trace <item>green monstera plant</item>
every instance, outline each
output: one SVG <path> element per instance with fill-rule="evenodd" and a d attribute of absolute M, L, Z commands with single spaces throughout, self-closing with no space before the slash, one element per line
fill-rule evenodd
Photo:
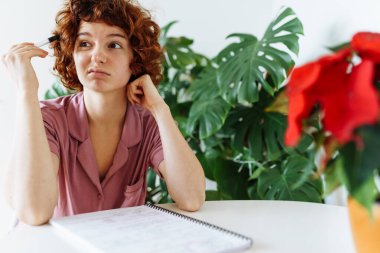
<path fill-rule="evenodd" d="M 174 23 L 171 23 L 163 28 L 162 45 L 166 49 L 164 66 L 165 80 L 158 88 L 172 110 L 182 132 L 202 163 L 207 178 L 216 182 L 217 190 L 207 191 L 207 199 L 266 199 L 293 200 L 322 202 L 322 181 L 309 176 L 315 174 L 313 137 L 305 134 L 296 148 L 287 148 L 283 142 L 286 125 L 286 115 L 271 111 L 271 107 L 278 106 L 284 86 L 284 82 L 294 65 L 293 55 L 298 54 L 299 45 L 298 40 L 303 31 L 302 24 L 290 8 L 284 8 L 269 25 L 261 40 L 250 34 L 231 34 L 226 38 L 235 40 L 224 48 L 216 57 L 210 59 L 191 50 L 192 40 L 184 37 L 167 37 L 168 31 Z M 160 188 L 162 196 L 156 200 L 165 202 L 169 200 L 164 183 L 158 184 L 158 179 L 152 179 L 149 185 L 152 190 Z"/>
<path fill-rule="evenodd" d="M 217 189 L 206 191 L 207 200 L 242 199 L 294 200 L 299 201 L 322 202 L 322 183 L 320 178 L 311 176 L 316 172 L 313 136 L 304 134 L 297 147 L 291 148 L 284 146 L 284 135 L 286 127 L 286 115 L 278 113 L 283 98 L 284 83 L 295 63 L 293 57 L 298 54 L 299 46 L 298 40 L 303 31 L 302 25 L 291 8 L 283 8 L 278 15 L 269 25 L 261 39 L 249 34 L 231 34 L 227 38 L 232 40 L 215 58 L 209 58 L 192 50 L 193 40 L 185 37 L 170 37 L 168 34 L 175 21 L 163 27 L 160 42 L 165 51 L 163 63 L 164 79 L 158 87 L 159 91 L 171 109 L 172 113 L 182 133 L 196 154 L 204 169 L 207 178 L 216 182 Z M 147 175 L 148 196 L 146 202 L 159 203 L 172 202 L 165 183 L 150 169 Z"/>

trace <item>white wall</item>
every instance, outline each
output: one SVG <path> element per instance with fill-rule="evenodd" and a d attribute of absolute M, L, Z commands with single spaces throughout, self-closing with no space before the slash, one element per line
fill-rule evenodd
<path fill-rule="evenodd" d="M 195 40 L 194 49 L 209 56 L 213 56 L 227 44 L 225 38 L 229 33 L 239 32 L 252 33 L 260 38 L 272 18 L 278 11 L 281 6 L 290 6 L 295 10 L 304 25 L 305 37 L 301 39 L 301 48 L 299 62 L 302 63 L 326 52 L 322 46 L 333 45 L 348 40 L 354 32 L 361 30 L 380 31 L 380 16 L 377 12 L 380 8 L 380 3 L 375 0 L 345 0 L 327 0 L 313 1 L 291 0 L 221 0 L 215 1 L 195 0 L 189 1 L 167 0 L 140 0 L 141 4 L 152 11 L 153 15 L 160 25 L 164 25 L 173 20 L 180 21 L 173 28 L 171 32 L 172 36 L 184 35 Z M 15 1 L 0 1 L 0 54 L 4 54 L 11 45 L 17 43 L 25 41 L 37 42 L 49 36 L 54 26 L 54 15 L 62 4 L 62 0 L 36 0 L 32 1 L 22 0 Z M 15 89 L 1 66 L 0 77 L 1 90 L 0 95 L 0 177 L 2 181 L 4 168 L 8 158 L 14 117 L 14 109 Z M 48 59 L 34 59 L 33 63 L 40 81 L 41 90 L 40 95 L 54 82 L 55 77 L 50 74 L 53 58 Z M 0 236 L 4 233 L 10 217 L 11 211 L 6 205 L 2 194 L 0 194 Z"/>
<path fill-rule="evenodd" d="M 305 36 L 300 40 L 301 44 L 299 59 L 299 64 L 329 52 L 324 47 L 335 45 L 349 40 L 356 31 L 369 31 L 380 32 L 380 17 L 379 13 L 380 7 L 380 1 L 376 0 L 365 0 L 361 1 L 353 0 L 322 0 L 318 1 L 286 0 L 275 0 L 274 7 L 276 10 L 281 6 L 290 6 L 297 14 L 304 26 L 304 30 Z"/>
<path fill-rule="evenodd" d="M 206 1 L 198 0 L 189 1 L 167 0 L 141 0 L 142 5 L 147 7 L 152 13 L 156 21 L 162 26 L 174 20 L 180 21 L 172 27 L 170 35 L 182 35 L 195 39 L 194 48 L 195 50 L 210 56 L 214 56 L 222 49 L 226 42 L 226 36 L 232 33 L 246 33 L 263 34 L 267 25 L 270 22 L 273 11 L 273 0 L 234 0 L 220 0 L 216 1 L 210 0 Z"/>
<path fill-rule="evenodd" d="M 49 1 L 38 0 L 34 1 L 20 0 L 14 1 L 0 1 L 0 22 L 1 26 L 0 33 L 0 55 L 4 54 L 11 45 L 26 41 L 37 42 L 49 36 L 55 24 L 54 20 L 55 14 L 61 5 L 61 1 Z M 0 237 L 6 231 L 11 219 L 11 210 L 5 202 L 2 189 L 4 168 L 7 163 L 13 132 L 14 111 L 15 87 L 10 81 L 9 77 L 5 71 L 3 66 L 1 66 L 0 77 L 0 85 L 1 89 L 0 96 L 0 117 L 1 121 L 0 126 L 0 193 Z M 43 92 L 56 78 L 50 74 L 53 59 L 49 57 L 51 59 L 38 59 L 32 60 L 41 84 L 41 98 Z"/>

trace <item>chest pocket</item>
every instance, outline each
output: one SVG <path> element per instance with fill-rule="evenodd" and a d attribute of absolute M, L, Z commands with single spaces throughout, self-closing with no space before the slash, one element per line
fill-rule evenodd
<path fill-rule="evenodd" d="M 131 207 L 135 206 L 142 205 L 146 202 L 145 201 L 146 190 L 144 186 L 144 176 L 142 176 L 138 181 L 138 182 L 132 185 L 127 185 L 124 191 L 124 200 L 121 207 Z"/>

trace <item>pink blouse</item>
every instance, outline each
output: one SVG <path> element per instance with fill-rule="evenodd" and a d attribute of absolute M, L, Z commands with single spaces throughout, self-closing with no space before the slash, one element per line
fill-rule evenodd
<path fill-rule="evenodd" d="M 83 98 L 83 92 L 72 95 L 40 102 L 43 119 L 50 150 L 60 158 L 58 177 L 59 195 L 58 204 L 55 209 L 53 217 L 58 217 L 102 210 L 140 205 L 144 204 L 146 195 L 146 175 L 149 165 L 161 176 L 158 170 L 158 166 L 164 160 L 159 130 L 154 118 L 148 111 L 137 105 L 128 104 L 121 138 L 119 142 L 111 165 L 102 181 L 100 181 L 98 169 L 90 136 L 87 114 Z"/>

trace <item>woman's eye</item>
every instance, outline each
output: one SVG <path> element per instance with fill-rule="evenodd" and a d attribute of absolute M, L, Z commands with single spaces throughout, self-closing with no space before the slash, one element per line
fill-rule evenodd
<path fill-rule="evenodd" d="M 79 43 L 79 47 L 86 47 L 90 44 L 88 42 L 84 41 L 83 41 Z"/>
<path fill-rule="evenodd" d="M 112 43 L 108 46 L 111 48 L 117 48 L 115 49 L 121 48 L 121 45 L 117 43 Z"/>

